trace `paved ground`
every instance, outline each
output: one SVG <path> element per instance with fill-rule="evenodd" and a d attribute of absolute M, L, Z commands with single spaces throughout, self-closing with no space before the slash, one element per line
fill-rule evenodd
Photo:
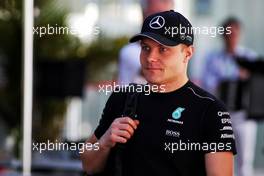
<path fill-rule="evenodd" d="M 73 173 L 34 173 L 30 176 L 83 176 L 83 174 Z M 1 176 L 22 176 L 22 174 L 17 172 L 11 172 L 11 171 L 7 173 L 2 173 L 2 175 L 0 171 L 0 175 Z M 264 176 L 264 167 L 263 170 L 256 170 L 254 175 L 251 176 Z"/>

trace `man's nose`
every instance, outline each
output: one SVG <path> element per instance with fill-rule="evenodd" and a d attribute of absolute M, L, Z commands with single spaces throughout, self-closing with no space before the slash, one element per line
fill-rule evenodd
<path fill-rule="evenodd" d="M 150 52 L 147 58 L 147 61 L 150 62 L 154 62 L 158 61 L 158 56 L 156 52 L 155 51 L 151 51 L 153 52 Z"/>

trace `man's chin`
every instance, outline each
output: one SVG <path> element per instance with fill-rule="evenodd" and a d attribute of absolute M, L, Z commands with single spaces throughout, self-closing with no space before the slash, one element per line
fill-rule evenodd
<path fill-rule="evenodd" d="M 156 85 L 157 84 L 158 85 L 162 83 L 159 79 L 155 78 L 145 78 L 149 84 L 153 84 Z"/>
<path fill-rule="evenodd" d="M 161 84 L 163 82 L 164 78 L 161 74 L 151 74 L 147 72 L 148 73 L 144 73 L 144 77 L 149 84 Z"/>

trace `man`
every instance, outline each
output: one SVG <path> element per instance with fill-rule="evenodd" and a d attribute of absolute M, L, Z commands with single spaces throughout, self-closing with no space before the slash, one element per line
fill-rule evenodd
<path fill-rule="evenodd" d="M 203 83 L 203 87 L 207 90 L 214 94 L 219 95 L 221 90 L 220 89 L 221 83 L 228 81 L 232 82 L 249 78 L 250 75 L 248 71 L 238 65 L 236 58 L 241 58 L 246 59 L 249 61 L 254 61 L 257 57 L 256 53 L 246 48 L 239 46 L 239 43 L 241 31 L 241 24 L 237 19 L 232 17 L 225 20 L 222 26 L 226 29 L 227 27 L 231 32 L 223 35 L 224 47 L 222 50 L 216 52 L 212 52 L 207 56 L 205 64 L 204 72 L 202 77 Z M 235 134 L 236 138 L 238 155 L 237 154 L 238 168 L 238 176 L 253 176 L 253 165 L 256 142 L 257 125 L 255 121 L 247 119 L 247 115 L 244 109 L 237 110 L 237 109 L 233 111 L 232 110 L 231 115 Z"/>
<path fill-rule="evenodd" d="M 113 93 L 107 103 L 99 125 L 96 129 L 94 135 L 86 142 L 93 143 L 99 142 L 99 150 L 85 151 L 82 155 L 83 167 L 87 173 L 98 173 L 106 168 L 109 163 L 115 162 L 109 159 L 119 142 L 125 145 L 122 154 L 122 176 L 164 175 L 169 176 L 205 176 L 231 176 L 233 168 L 233 154 L 235 151 L 234 138 L 230 119 L 228 113 L 221 102 L 211 95 L 198 87 L 188 80 L 187 71 L 188 63 L 192 56 L 194 51 L 193 44 L 194 37 L 191 30 L 192 26 L 186 18 L 180 14 L 172 10 L 154 14 L 147 17 L 144 21 L 141 33 L 133 37 L 130 41 L 135 42 L 140 40 L 141 46 L 140 60 L 143 74 L 149 85 L 153 87 L 159 87 L 158 92 L 151 91 L 150 96 L 143 93 L 138 93 L 138 101 L 136 113 L 137 119 L 129 117 L 122 117 L 123 105 L 125 101 L 126 93 Z M 180 28 L 186 28 L 185 32 L 175 32 Z"/>
<path fill-rule="evenodd" d="M 142 75 L 141 73 L 139 57 L 141 48 L 139 42 L 134 42 L 136 43 L 130 43 L 124 46 L 121 50 L 119 54 L 119 65 L 118 82 L 119 84 L 126 85 L 133 82 L 137 83 L 141 83 L 145 82 L 145 80 Z M 174 1 L 172 0 L 141 0 L 142 11 L 143 19 L 152 14 L 163 11 L 169 10 L 174 8 Z"/>
<path fill-rule="evenodd" d="M 202 82 L 204 88 L 209 91 L 213 94 L 218 94 L 218 89 L 221 83 L 221 82 L 229 80 L 231 81 L 233 80 L 244 79 L 248 78 L 249 74 L 248 71 L 239 66 L 236 61 L 236 57 L 245 58 L 251 61 L 256 60 L 256 53 L 246 48 L 239 46 L 239 44 L 241 29 L 240 22 L 234 17 L 226 19 L 222 26 L 226 29 L 228 28 L 230 32 L 226 32 L 223 36 L 224 45 L 223 49 L 217 52 L 211 52 L 207 57 L 205 61 L 205 65 L 204 72 L 202 78 L 203 84 Z"/>

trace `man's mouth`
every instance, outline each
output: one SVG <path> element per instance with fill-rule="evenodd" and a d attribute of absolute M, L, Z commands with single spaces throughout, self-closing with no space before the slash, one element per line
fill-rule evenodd
<path fill-rule="evenodd" d="M 147 67 L 146 70 L 163 70 L 161 68 L 153 67 Z"/>

